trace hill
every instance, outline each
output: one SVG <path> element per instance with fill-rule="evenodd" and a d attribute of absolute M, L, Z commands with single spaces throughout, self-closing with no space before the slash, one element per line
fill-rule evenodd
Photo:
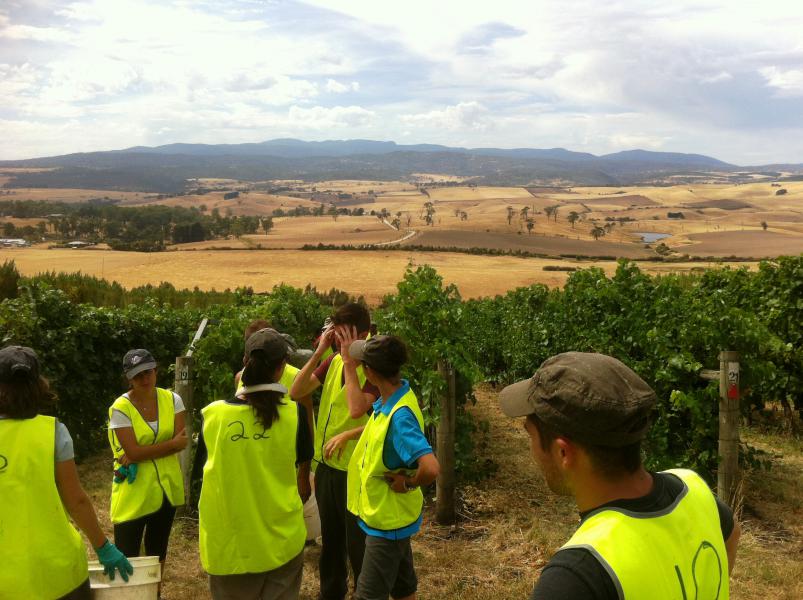
<path fill-rule="evenodd" d="M 262 181 L 274 179 L 302 179 L 308 181 L 343 179 L 397 180 L 411 178 L 417 173 L 443 173 L 472 179 L 475 183 L 489 185 L 585 185 L 612 186 L 642 183 L 679 183 L 703 179 L 732 182 L 747 181 L 758 171 L 765 177 L 780 176 L 759 167 L 747 169 L 704 155 L 633 150 L 600 156 L 557 148 L 548 149 L 520 148 L 513 149 L 449 147 L 429 144 L 401 145 L 391 141 L 339 140 L 308 142 L 292 139 L 276 139 L 258 143 L 209 145 L 180 143 L 153 147 L 140 146 L 114 151 L 80 153 L 15 161 L 0 161 L 0 168 L 36 168 L 49 170 L 16 172 L 5 187 L 45 187 L 132 190 L 169 193 L 185 192 L 187 179 L 216 178 L 246 181 Z M 786 165 L 788 174 L 803 173 L 803 165 Z"/>

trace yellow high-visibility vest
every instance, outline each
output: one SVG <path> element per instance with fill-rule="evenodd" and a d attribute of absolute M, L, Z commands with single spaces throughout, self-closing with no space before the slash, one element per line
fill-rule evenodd
<path fill-rule="evenodd" d="M 297 485 L 296 466 L 296 442 L 299 422 L 297 403 L 285 399 L 279 406 L 279 417 L 266 431 L 250 405 L 215 401 L 203 409 L 203 436 L 209 454 L 203 472 L 203 481 L 199 505 L 199 543 L 202 566 L 207 572 L 214 575 L 225 575 L 266 572 L 284 565 L 302 551 L 306 537 L 303 508 Z"/>
<path fill-rule="evenodd" d="M 585 548 L 596 558 L 609 574 L 622 600 L 637 600 L 645 598 L 652 600 L 727 600 L 729 596 L 729 574 L 728 559 L 715 499 L 707 484 L 693 471 L 679 469 L 666 471 L 680 477 L 685 487 L 673 505 L 662 511 L 645 515 L 616 508 L 602 508 L 587 517 L 569 541 L 560 549 Z"/>
<path fill-rule="evenodd" d="M 356 440 L 349 440 L 339 457 L 335 455 L 325 460 L 323 450 L 327 442 L 337 434 L 357 428 L 365 424 L 368 419 L 367 414 L 355 419 L 351 418 L 348 403 L 346 387 L 343 383 L 343 371 L 344 367 L 341 355 L 337 353 L 332 360 L 328 369 L 323 385 L 319 410 L 316 421 L 315 440 L 315 451 L 314 460 L 318 463 L 322 463 L 339 470 L 344 471 L 348 470 L 349 461 L 356 445 Z M 360 388 L 365 384 L 366 378 L 361 364 L 357 368 L 357 374 Z"/>
<path fill-rule="evenodd" d="M 138 463 L 138 471 L 134 483 L 130 483 L 126 480 L 120 483 L 113 482 L 110 507 L 112 523 L 121 523 L 154 513 L 160 509 L 165 494 L 172 506 L 179 506 L 185 502 L 183 480 L 178 453 L 167 456 Z M 131 421 L 137 443 L 141 446 L 145 446 L 168 441 L 174 437 L 174 421 L 175 417 L 173 393 L 169 390 L 157 388 L 158 418 L 157 433 L 154 432 L 136 408 L 126 396 L 119 396 L 109 409 L 109 419 L 114 409 L 128 416 Z M 119 467 L 118 459 L 125 453 L 114 430 L 109 427 L 108 434 L 109 440 L 115 459 L 115 469 Z"/>
<path fill-rule="evenodd" d="M 41 415 L 28 419 L 0 419 L 0 598 L 26 598 L 48 600 L 59 598 L 74 590 L 88 578 L 87 560 L 80 534 L 70 523 L 59 495 L 54 476 L 55 418 Z"/>
<path fill-rule="evenodd" d="M 384 463 L 383 451 L 392 417 L 399 410 L 406 407 L 413 412 L 423 433 L 424 421 L 416 395 L 411 391 L 407 391 L 396 403 L 388 416 L 380 412 L 368 417 L 368 422 L 357 444 L 348 467 L 347 492 L 347 507 L 350 512 L 360 518 L 365 524 L 374 529 L 390 531 L 406 527 L 416 522 L 421 514 L 423 503 L 423 494 L 420 488 L 415 488 L 405 493 L 394 492 L 384 477 L 385 472 L 390 470 Z"/>

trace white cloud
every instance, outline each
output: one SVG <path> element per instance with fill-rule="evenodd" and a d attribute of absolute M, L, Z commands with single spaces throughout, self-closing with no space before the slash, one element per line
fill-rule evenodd
<path fill-rule="evenodd" d="M 803 68 L 793 69 L 782 69 L 776 66 L 772 66 L 761 69 L 761 73 L 766 79 L 769 86 L 775 88 L 779 96 L 803 96 Z"/>
<path fill-rule="evenodd" d="M 345 93 L 351 91 L 359 91 L 359 83 L 355 81 L 350 82 L 349 84 L 345 84 L 333 79 L 328 79 L 325 88 L 327 92 L 336 94 Z"/>
<path fill-rule="evenodd" d="M 288 119 L 288 124 L 292 126 L 307 129 L 322 129 L 352 127 L 362 127 L 370 125 L 376 113 L 359 106 L 337 106 L 329 108 L 318 106 L 307 108 L 293 106 L 289 108 Z"/>
<path fill-rule="evenodd" d="M 475 101 L 465 102 L 439 110 L 434 110 L 423 113 L 402 115 L 401 119 L 406 125 L 430 128 L 442 128 L 453 131 L 464 131 L 469 130 L 481 131 L 486 129 L 490 123 L 488 118 L 489 112 L 487 108 Z"/>

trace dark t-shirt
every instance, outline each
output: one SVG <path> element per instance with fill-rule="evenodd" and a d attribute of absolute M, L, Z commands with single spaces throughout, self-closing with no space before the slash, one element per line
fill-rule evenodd
<path fill-rule="evenodd" d="M 557 552 L 544 568 L 529 600 L 618 600 L 618 595 L 611 577 L 598 561 L 589 551 L 577 547 Z M 654 479 L 654 485 L 651 492 L 641 498 L 617 500 L 580 514 L 581 522 L 592 512 L 604 507 L 615 507 L 633 512 L 646 513 L 664 510 L 672 504 L 683 489 L 683 483 L 677 476 L 667 473 L 651 473 Z M 734 528 L 733 513 L 723 502 L 715 497 L 719 516 L 720 524 L 724 541 L 729 538 Z"/>
<path fill-rule="evenodd" d="M 313 374 L 322 385 L 325 381 L 328 370 L 333 360 L 339 354 L 333 354 L 317 367 Z M 380 392 L 378 388 L 366 380 L 361 390 L 365 393 L 371 394 L 375 400 L 381 396 Z M 345 385 L 345 368 L 341 375 L 341 386 Z"/>

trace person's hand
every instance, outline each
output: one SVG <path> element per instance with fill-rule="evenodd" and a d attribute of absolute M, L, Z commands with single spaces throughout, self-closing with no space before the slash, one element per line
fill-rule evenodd
<path fill-rule="evenodd" d="M 124 454 L 123 453 L 118 460 L 118 462 L 121 466 L 125 466 L 126 467 L 131 464 L 132 464 L 132 461 Z"/>
<path fill-rule="evenodd" d="M 301 499 L 303 504 L 307 504 L 306 503 L 310 498 L 312 491 L 309 475 L 305 473 L 300 474 L 297 480 L 299 495 Z"/>
<path fill-rule="evenodd" d="M 114 474 L 113 481 L 118 484 L 123 483 L 127 479 L 128 475 L 128 467 L 123 465 L 114 470 Z"/>
<path fill-rule="evenodd" d="M 114 580 L 115 576 L 115 569 L 119 572 L 124 581 L 128 581 L 129 575 L 133 574 L 134 569 L 128 560 L 116 546 L 107 540 L 100 548 L 95 549 L 100 563 L 104 566 L 104 573 L 108 576 L 110 580 Z"/>
<path fill-rule="evenodd" d="M 334 455 L 338 460 L 340 457 L 347 444 L 351 439 L 349 432 L 343 432 L 330 438 L 324 447 L 324 459 L 331 459 Z"/>
<path fill-rule="evenodd" d="M 185 429 L 183 429 L 173 437 L 171 441 L 173 444 L 175 450 L 178 451 L 183 450 L 188 444 L 189 440 Z"/>
<path fill-rule="evenodd" d="M 340 326 L 336 328 L 336 337 L 340 348 L 340 352 L 344 365 L 356 364 L 356 361 L 350 356 L 349 351 L 352 342 L 358 339 L 356 328 L 353 326 Z"/>
<path fill-rule="evenodd" d="M 136 479 L 138 471 L 138 463 L 130 463 L 127 468 L 127 478 L 128 484 L 133 484 Z"/>
<path fill-rule="evenodd" d="M 323 355 L 326 350 L 330 348 L 335 336 L 335 330 L 334 326 L 329 326 L 321 335 L 318 340 L 318 344 L 315 349 L 314 355 L 319 358 Z"/>
<path fill-rule="evenodd" d="M 384 477 L 394 492 L 399 493 L 406 493 L 410 491 L 411 487 L 408 486 L 407 481 L 407 476 L 405 473 L 389 472 L 385 472 Z"/>

